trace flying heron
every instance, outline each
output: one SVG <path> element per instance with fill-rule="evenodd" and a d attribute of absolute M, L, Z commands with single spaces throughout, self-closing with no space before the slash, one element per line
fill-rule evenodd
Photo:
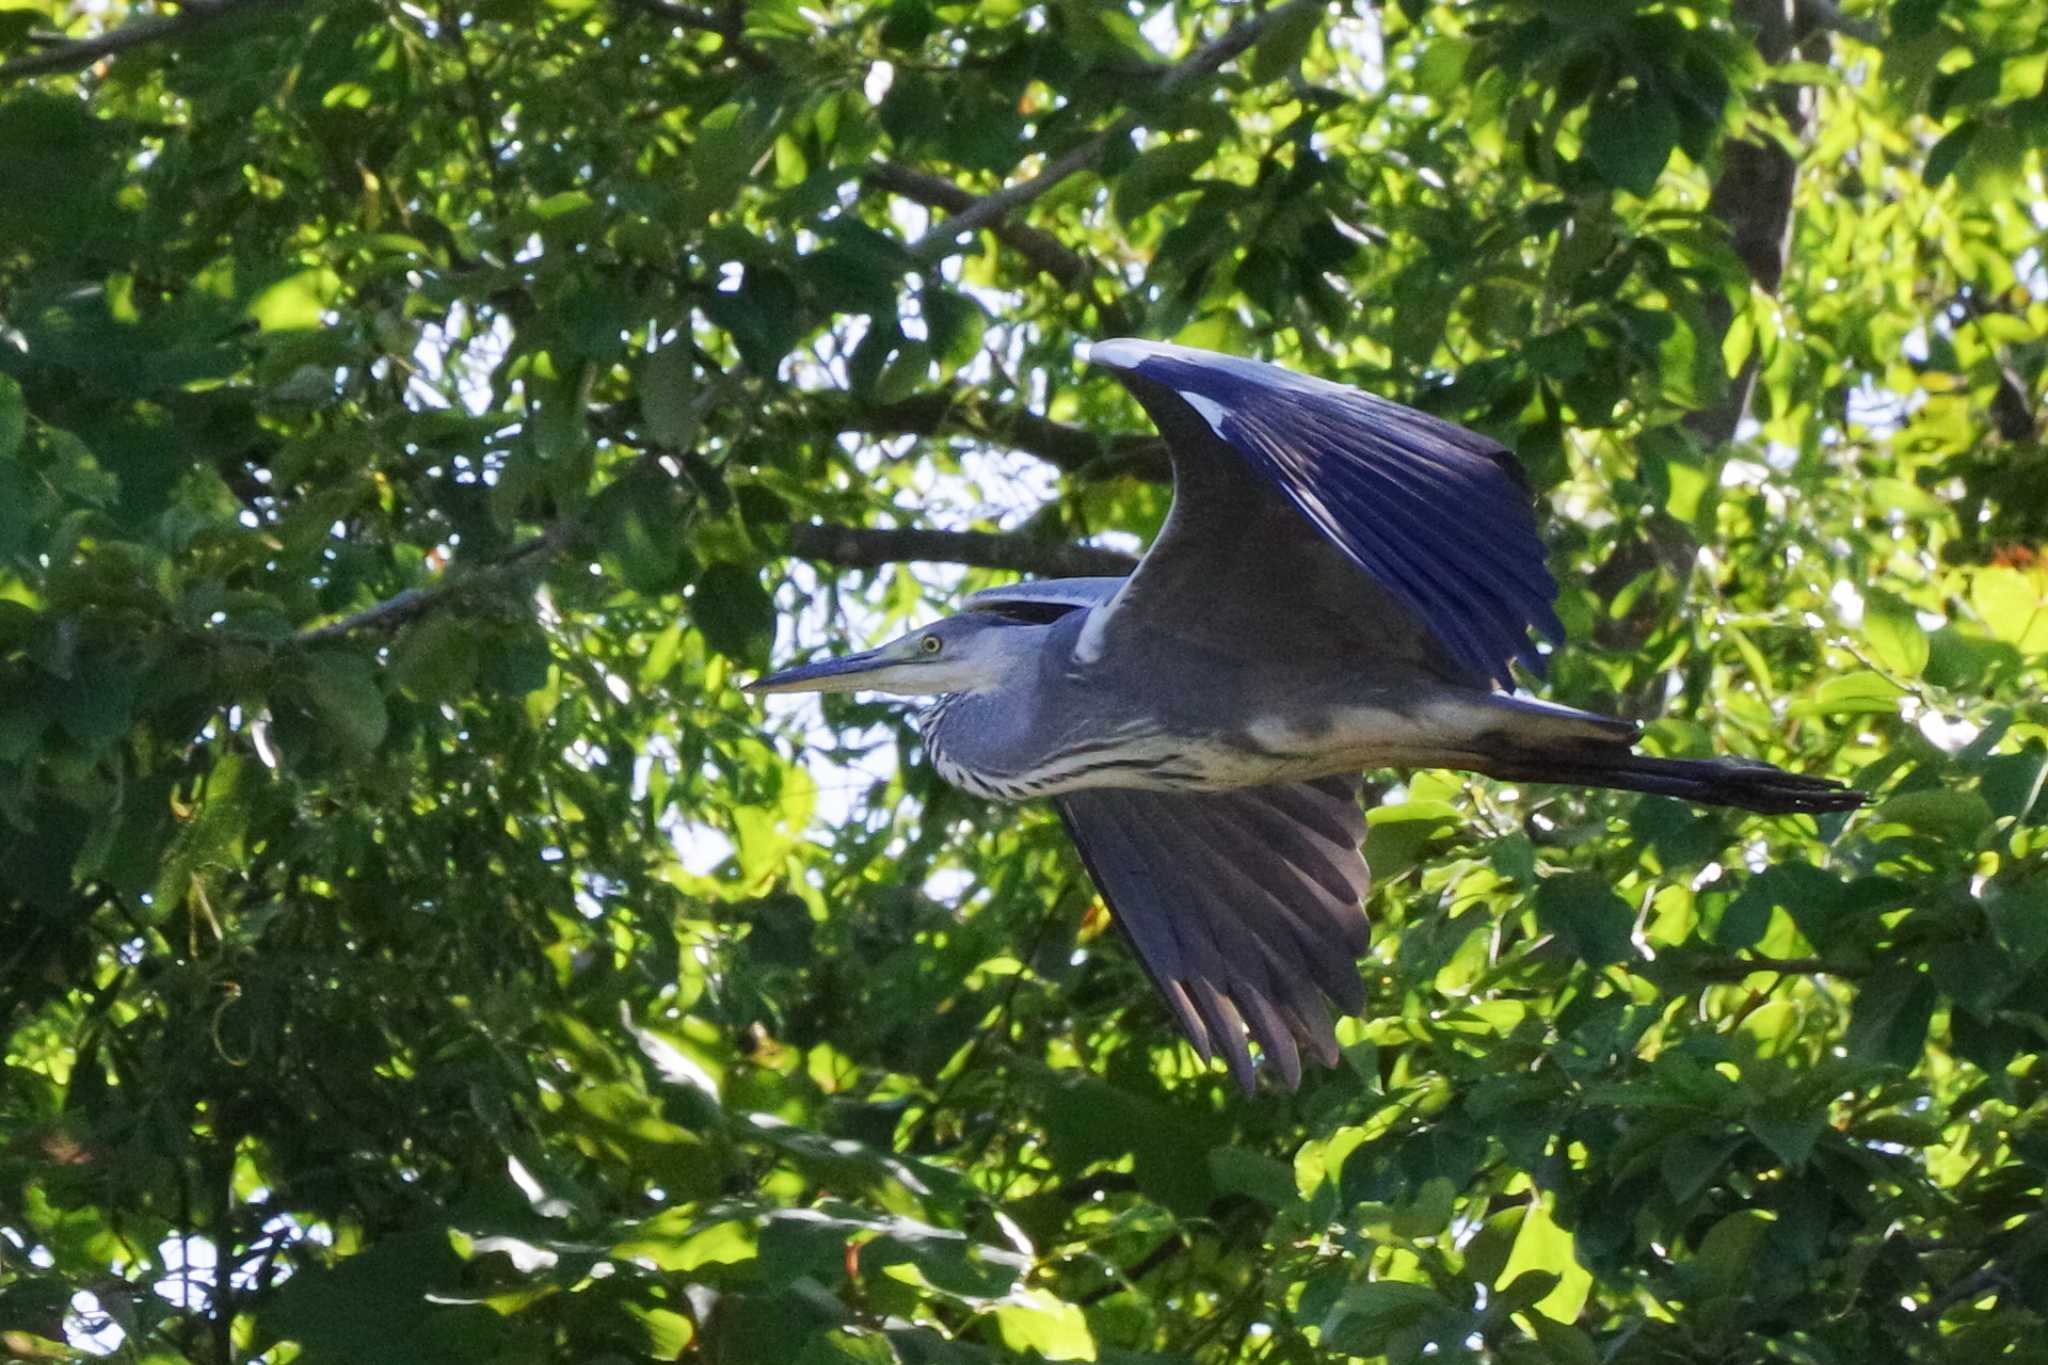
<path fill-rule="evenodd" d="M 1247 1093 L 1257 1079 L 1247 1034 L 1290 1088 L 1299 1084 L 1302 1050 L 1333 1067 L 1339 1054 L 1325 999 L 1352 1015 L 1366 1004 L 1356 960 L 1368 949 L 1360 772 L 1385 767 L 1451 767 L 1502 779 L 1612 787 L 1764 812 L 1842 812 L 1863 803 L 1863 793 L 1756 761 L 1675 759 L 1636 753 L 1637 724 L 1513 694 L 1510 661 L 1543 671 L 1533 634 L 1563 636 L 1528 485 L 1512 454 L 1492 440 L 1384 399 L 1272 365 L 1175 345 L 1123 339 L 1094 344 L 1086 358 L 1115 376 L 1148 412 L 1170 451 L 1175 495 L 1165 526 L 1130 576 L 1044 580 L 973 593 L 962 612 L 872 650 L 779 671 L 751 684 L 753 693 L 873 691 L 937 697 L 917 721 L 937 773 L 966 792 L 1005 802 L 1050 796 L 1113 915 L 1185 1034 L 1206 1062 L 1220 1053 Z"/>

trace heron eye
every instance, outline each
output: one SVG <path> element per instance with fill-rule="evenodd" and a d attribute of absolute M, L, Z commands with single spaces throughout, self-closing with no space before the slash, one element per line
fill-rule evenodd
<path fill-rule="evenodd" d="M 938 655 L 943 650 L 943 643 L 938 637 L 929 635 L 921 639 L 920 646 L 924 653 L 931 655 Z"/>

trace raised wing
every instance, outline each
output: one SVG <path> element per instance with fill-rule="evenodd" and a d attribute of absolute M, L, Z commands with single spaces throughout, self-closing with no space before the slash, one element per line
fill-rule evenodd
<path fill-rule="evenodd" d="M 1091 347 L 1089 361 L 1110 370 L 1139 398 L 1167 441 L 1175 470 L 1175 504 L 1165 528 L 1084 649 L 1119 629 L 1115 618 L 1142 599 L 1152 622 L 1279 618 L 1305 604 L 1328 610 L 1333 601 L 1310 602 L 1307 587 L 1374 619 L 1355 623 L 1349 643 L 1426 654 L 1411 637 L 1422 634 L 1456 673 L 1511 688 L 1510 660 L 1541 673 L 1544 662 L 1530 632 L 1558 639 L 1564 632 L 1552 606 L 1556 590 L 1536 528 L 1528 488 L 1511 454 L 1489 439 L 1387 400 L 1259 362 L 1164 344 L 1119 339 Z M 1301 539 L 1370 579 L 1381 595 L 1341 588 Z M 1249 604 L 1221 600 L 1225 592 L 1253 595 Z M 1401 619 L 1386 619 L 1389 602 Z"/>
<path fill-rule="evenodd" d="M 1369 930 L 1361 905 L 1370 876 L 1358 846 L 1366 831 L 1352 777 L 1215 794 L 1089 789 L 1056 797 L 1056 806 L 1114 917 L 1188 1038 L 1206 1061 L 1221 1053 L 1240 1086 L 1250 1094 L 1256 1079 L 1246 1035 L 1257 1043 L 1291 1089 L 1300 1081 L 1302 1047 L 1331 1067 L 1340 1059 L 1325 996 L 1347 1014 L 1363 1009 L 1366 994 L 1355 963 L 1368 947 Z"/>

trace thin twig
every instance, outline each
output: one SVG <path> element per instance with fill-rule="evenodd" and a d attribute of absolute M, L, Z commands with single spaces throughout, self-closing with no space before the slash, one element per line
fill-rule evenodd
<path fill-rule="evenodd" d="M 1063 542 L 1047 542 L 1014 533 L 957 532 L 908 528 L 873 528 L 801 523 L 790 528 L 791 552 L 803 558 L 854 568 L 873 568 L 908 561 L 945 562 L 1052 577 L 1120 575 L 1130 572 L 1137 562 L 1133 557 L 1117 551 Z"/>
<path fill-rule="evenodd" d="M 1112 1294 L 1135 1288 L 1139 1282 L 1156 1269 L 1191 1249 L 1192 1244 L 1184 1232 L 1176 1228 L 1165 1239 L 1132 1265 L 1119 1271 L 1115 1280 L 1097 1287 L 1082 1296 L 1080 1302 L 1085 1308 Z"/>
<path fill-rule="evenodd" d="M 913 256 L 928 263 L 951 255 L 964 235 L 990 227 L 1013 211 L 1041 197 L 1071 176 L 1092 166 L 1115 140 L 1128 134 L 1143 123 L 1143 114 L 1131 111 L 1049 163 L 1039 174 L 980 198 L 976 203 L 936 224 L 908 248 Z M 1327 0 L 1290 0 L 1237 26 L 1169 70 L 1155 88 L 1162 98 L 1190 81 L 1211 73 L 1249 48 L 1276 25 L 1301 10 L 1321 7 Z"/>
<path fill-rule="evenodd" d="M 1990 1262 L 1958 1280 L 1931 1299 L 1924 1313 L 1929 1319 L 1938 1319 L 1953 1307 L 1971 1302 L 1994 1290 L 2011 1291 L 2018 1287 L 2018 1277 L 2008 1265 L 2029 1259 L 2040 1250 L 2040 1244 L 2048 1235 L 2048 1210 L 2041 1210 L 2027 1216 L 2006 1238 L 2007 1245 L 1995 1254 Z"/>
<path fill-rule="evenodd" d="M 975 207 L 982 197 L 948 179 L 891 162 L 881 162 L 862 172 L 862 179 L 873 186 L 929 207 L 959 215 Z M 1078 286 L 1092 272 L 1089 262 L 1045 231 L 1022 224 L 1001 223 L 992 228 L 1000 239 L 1042 272 L 1070 288 Z"/>
<path fill-rule="evenodd" d="M 451 574 L 433 585 L 405 590 L 388 599 L 326 625 L 306 630 L 293 637 L 293 643 L 300 646 L 318 644 L 368 630 L 390 630 L 437 608 L 454 597 L 499 587 L 560 551 L 582 532 L 581 523 L 570 517 L 550 523 L 538 536 L 526 541 L 497 561 L 470 571 Z"/>
<path fill-rule="evenodd" d="M 1720 982 L 1739 982 L 1752 975 L 1767 973 L 1786 975 L 1822 975 L 1853 979 L 1870 974 L 1868 968 L 1815 957 L 1781 958 L 1755 956 L 1702 961 L 1671 959 L 1668 965 L 1673 974 Z M 1639 964 L 1632 970 L 1644 975 L 1644 966 Z"/>
<path fill-rule="evenodd" d="M 136 21 L 89 38 L 57 43 L 40 52 L 0 64 L 0 82 L 39 75 L 78 70 L 145 45 L 189 34 L 231 15 L 266 7 L 285 8 L 299 0 L 187 0 L 176 15 Z"/>
<path fill-rule="evenodd" d="M 457 571 L 426 587 L 406 589 L 385 600 L 329 624 L 300 632 L 291 643 L 300 646 L 322 643 L 367 630 L 387 630 L 400 626 L 458 597 L 497 588 L 550 559 L 583 537 L 587 529 L 581 516 L 571 515 L 549 522 L 540 533 L 492 563 L 466 571 Z M 691 404 L 692 414 L 686 421 L 694 430 L 711 410 L 725 403 L 737 385 L 729 375 L 720 375 L 701 386 Z M 660 470 L 669 451 L 651 447 L 620 478 L 644 477 Z"/>

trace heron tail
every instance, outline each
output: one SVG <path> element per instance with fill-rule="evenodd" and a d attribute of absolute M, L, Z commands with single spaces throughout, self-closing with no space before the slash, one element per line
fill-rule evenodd
<path fill-rule="evenodd" d="M 1710 759 L 1677 759 L 1644 755 L 1618 746 L 1590 745 L 1563 752 L 1514 751 L 1492 759 L 1484 770 L 1491 776 L 1509 780 L 1594 786 L 1669 796 L 1704 804 L 1729 806 L 1762 813 L 1820 813 L 1852 810 L 1866 803 L 1867 795 L 1834 780 L 1796 774 L 1759 761 L 1725 757 Z"/>

